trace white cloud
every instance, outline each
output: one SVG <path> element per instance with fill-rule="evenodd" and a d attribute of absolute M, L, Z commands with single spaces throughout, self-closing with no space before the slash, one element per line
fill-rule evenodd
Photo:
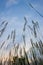
<path fill-rule="evenodd" d="M 7 0 L 6 5 L 6 7 L 10 7 L 11 5 L 18 4 L 18 0 Z"/>

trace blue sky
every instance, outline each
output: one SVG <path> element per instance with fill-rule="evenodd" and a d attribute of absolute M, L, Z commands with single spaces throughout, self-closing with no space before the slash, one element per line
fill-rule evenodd
<path fill-rule="evenodd" d="M 5 20 L 8 21 L 8 25 L 5 32 L 4 32 L 3 36 L 0 38 L 0 41 L 2 43 L 2 41 L 6 40 L 8 34 L 10 34 L 12 30 L 12 29 L 16 29 L 16 42 L 21 43 L 22 42 L 22 29 L 23 29 L 23 26 L 25 21 L 24 21 L 24 16 L 26 16 L 27 19 L 28 20 L 28 24 L 31 24 L 31 22 L 33 19 L 34 21 L 38 21 L 39 22 L 40 28 L 42 30 L 40 31 L 43 36 L 43 17 L 41 17 L 37 12 L 34 11 L 34 9 L 31 8 L 30 6 L 27 6 L 28 2 L 31 3 L 43 15 L 43 0 L 0 0 L 0 25 L 2 21 L 4 21 Z M 26 34 L 27 35 L 27 38 L 26 38 L 29 43 L 28 38 L 29 38 L 29 34 L 28 34 L 28 31 L 26 29 L 27 33 Z M 27 35 L 28 34 L 28 35 Z"/>

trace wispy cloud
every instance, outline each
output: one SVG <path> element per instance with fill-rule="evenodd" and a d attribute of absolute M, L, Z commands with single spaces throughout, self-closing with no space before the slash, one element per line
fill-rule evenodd
<path fill-rule="evenodd" d="M 6 7 L 9 7 L 15 4 L 19 4 L 18 3 L 19 0 L 7 0 L 6 5 Z"/>

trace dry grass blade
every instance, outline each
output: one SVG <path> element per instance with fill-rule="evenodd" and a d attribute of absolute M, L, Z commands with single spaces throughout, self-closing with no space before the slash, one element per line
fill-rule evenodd
<path fill-rule="evenodd" d="M 24 46 L 26 46 L 25 35 L 23 35 Z"/>
<path fill-rule="evenodd" d="M 34 47 L 33 44 L 34 44 L 32 39 L 30 39 L 32 47 Z"/>
<path fill-rule="evenodd" d="M 7 21 L 3 21 L 0 26 L 1 26 Z"/>
<path fill-rule="evenodd" d="M 37 35 L 35 25 L 33 27 L 34 32 L 34 36 L 37 37 Z"/>
<path fill-rule="evenodd" d="M 20 55 L 22 58 L 22 48 L 20 48 Z"/>
<path fill-rule="evenodd" d="M 35 22 L 32 20 L 33 25 L 35 25 Z"/>
<path fill-rule="evenodd" d="M 33 34 L 33 30 L 29 24 L 28 27 L 31 31 L 31 34 Z"/>
<path fill-rule="evenodd" d="M 18 53 L 19 45 L 18 43 L 16 47 L 16 44 L 14 47 L 15 51 L 15 55 L 18 56 Z"/>
<path fill-rule="evenodd" d="M 32 54 L 35 64 L 36 65 L 37 65 L 37 61 L 36 58 L 37 60 L 36 56 L 35 47 L 33 42 L 31 38 L 30 42 L 31 40 L 32 50 Z M 31 59 L 32 59 L 32 58 L 31 57 Z"/>
<path fill-rule="evenodd" d="M 24 26 L 23 31 L 25 31 L 27 23 L 26 17 L 24 17 L 25 22 Z"/>
<path fill-rule="evenodd" d="M 16 48 L 18 49 L 19 48 L 19 44 L 18 43 Z"/>
<path fill-rule="evenodd" d="M 10 44 L 8 44 L 6 48 L 6 50 L 9 48 Z"/>
<path fill-rule="evenodd" d="M 32 19 L 33 27 L 33 32 L 35 37 L 37 37 L 37 32 L 39 27 L 38 22 L 35 23 Z M 37 31 L 36 32 L 36 30 L 37 30 Z"/>
<path fill-rule="evenodd" d="M 10 36 L 11 35 L 8 35 L 7 40 L 9 40 Z"/>
<path fill-rule="evenodd" d="M 14 29 L 13 36 L 13 44 L 15 40 L 15 34 L 16 36 L 15 32 L 16 33 Z"/>
<path fill-rule="evenodd" d="M 39 42 L 39 50 L 42 55 L 43 53 L 43 44 L 41 40 Z"/>
<path fill-rule="evenodd" d="M 39 25 L 37 21 L 35 23 L 32 19 L 32 24 L 37 28 L 39 28 Z"/>
<path fill-rule="evenodd" d="M 35 47 L 38 48 L 39 48 L 37 41 Z"/>
<path fill-rule="evenodd" d="M 37 36 L 37 32 L 39 27 L 38 22 L 34 23 L 36 22 L 32 21 L 33 25 L 33 27 L 32 29 L 30 25 L 28 25 L 28 27 L 31 31 L 32 34 L 33 32 L 35 39 Z M 36 30 L 37 30 L 37 31 L 36 32 Z"/>
<path fill-rule="evenodd" d="M 5 41 L 4 41 L 1 46 L 0 48 L 1 50 L 4 45 L 5 43 Z"/>
<path fill-rule="evenodd" d="M 27 61 L 27 65 L 30 65 L 27 54 L 25 50 L 25 48 L 24 48 L 25 60 Z"/>
<path fill-rule="evenodd" d="M 11 33 L 11 39 L 13 35 L 13 30 Z"/>
<path fill-rule="evenodd" d="M 1 32 L 0 37 L 1 37 L 4 31 L 5 30 L 8 23 L 8 21 L 3 28 L 3 29 L 0 30 L 0 34 Z"/>
<path fill-rule="evenodd" d="M 32 32 L 33 30 L 29 24 L 28 27 Z"/>

